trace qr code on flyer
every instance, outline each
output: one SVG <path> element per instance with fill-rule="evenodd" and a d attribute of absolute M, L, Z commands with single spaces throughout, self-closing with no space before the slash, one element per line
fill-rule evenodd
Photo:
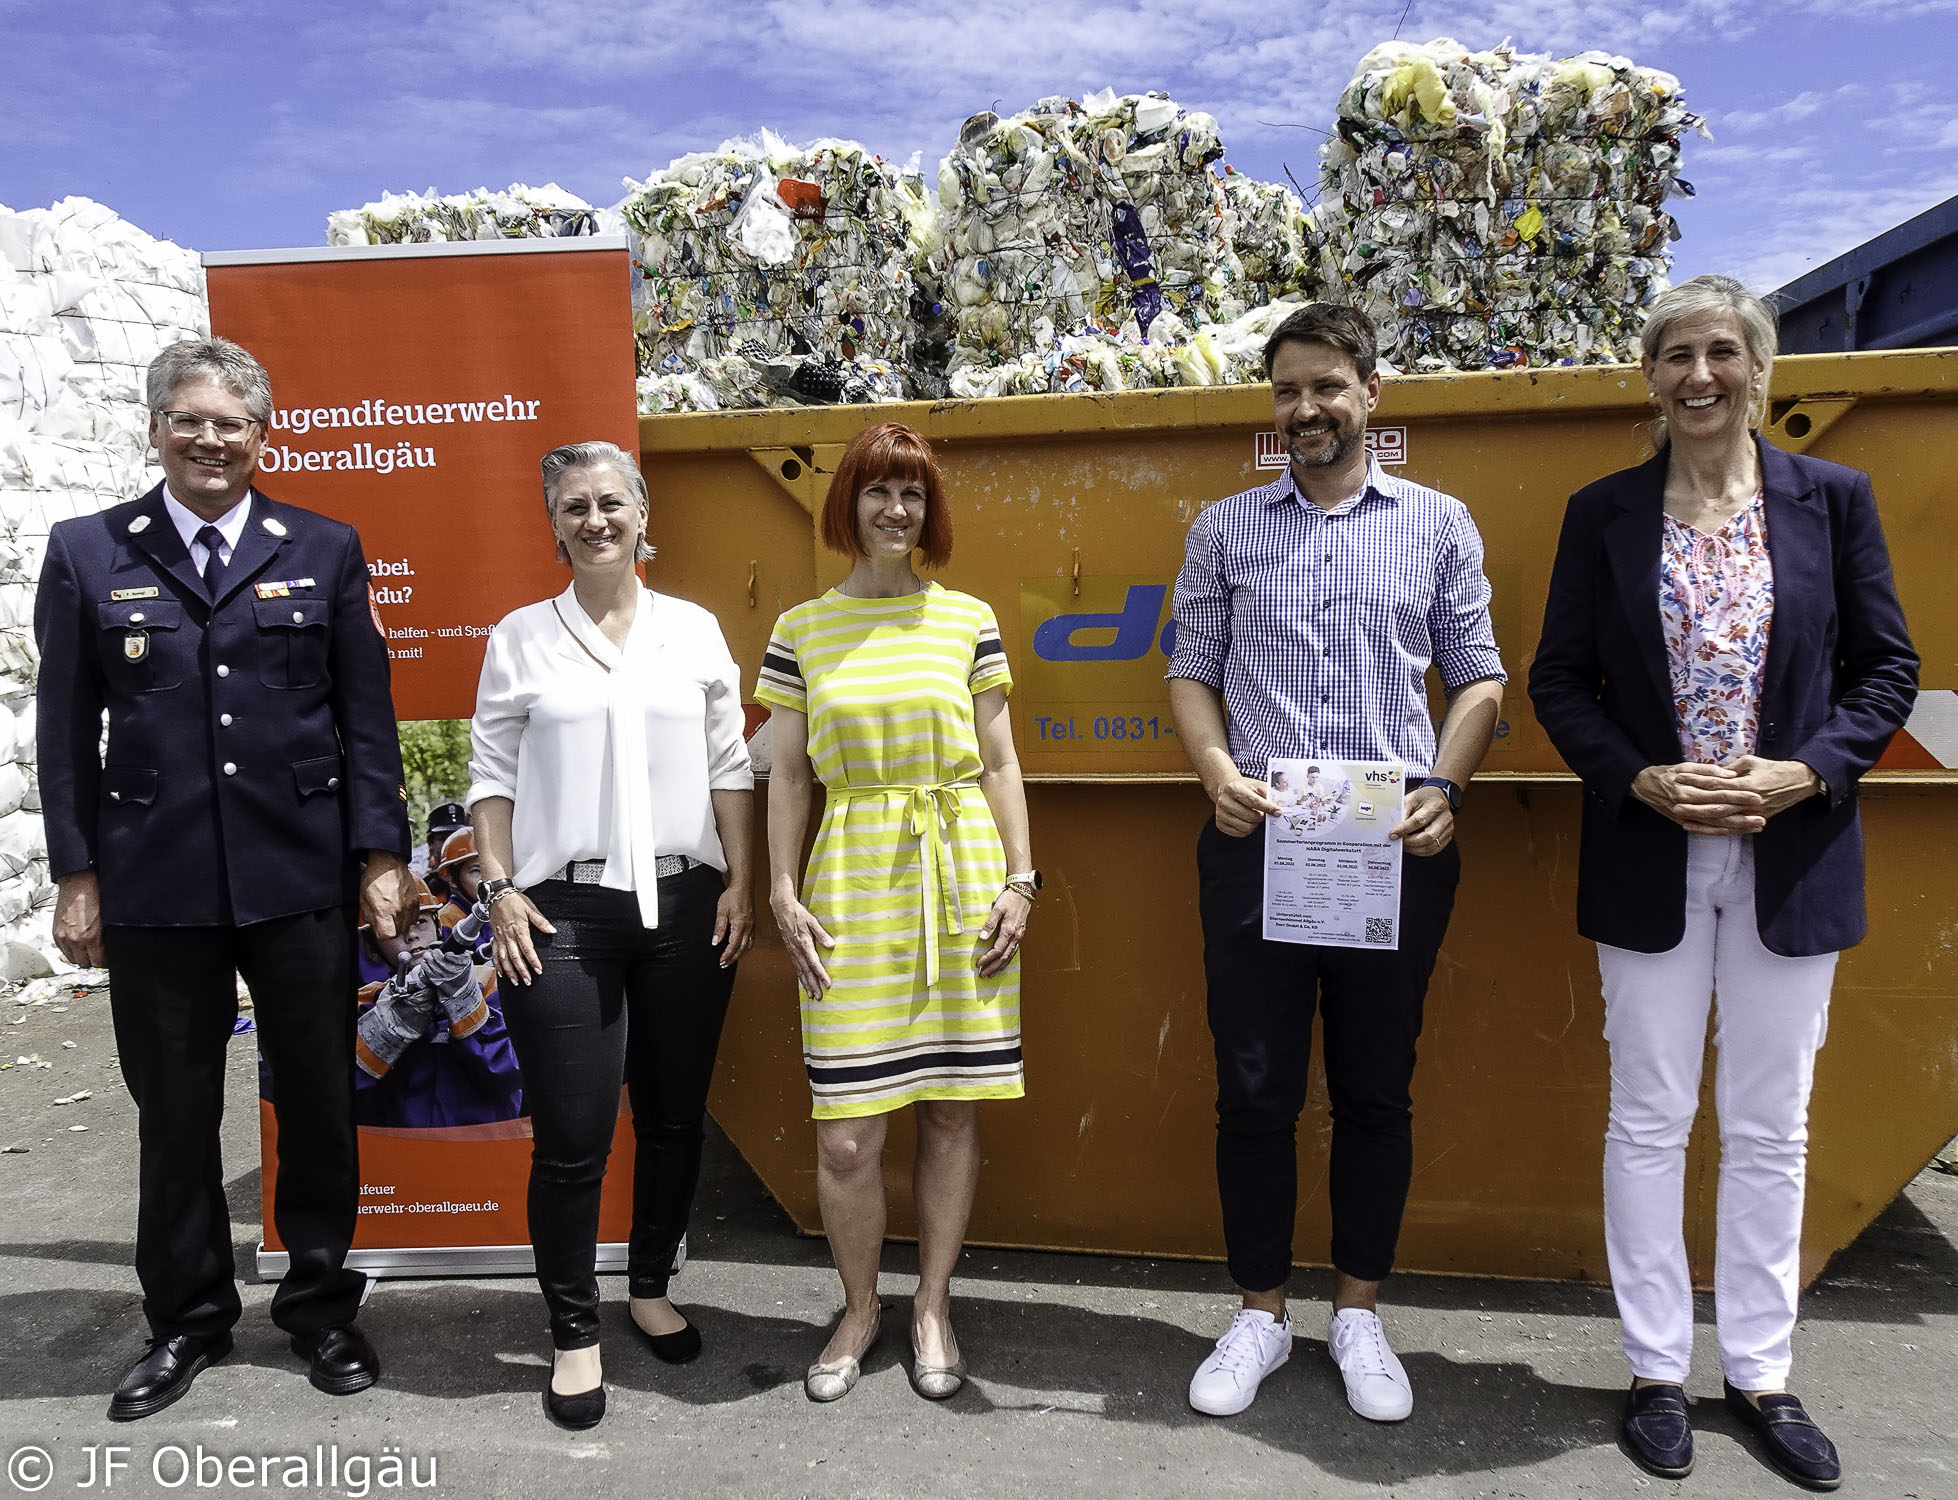
<path fill-rule="evenodd" d="M 1365 921 L 1364 940 L 1366 944 L 1390 947 L 1395 946 L 1395 919 L 1388 917 L 1367 917 Z"/>

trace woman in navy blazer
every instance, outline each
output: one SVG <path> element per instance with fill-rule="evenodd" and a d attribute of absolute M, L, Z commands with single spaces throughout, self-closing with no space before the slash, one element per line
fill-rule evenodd
<path fill-rule="evenodd" d="M 1684 1391 L 1694 1327 L 1683 1234 L 1684 1165 L 1710 1011 L 1718 1050 L 1716 1100 L 1722 1142 L 1715 1285 L 1726 1400 L 1783 1472 L 1808 1487 L 1834 1489 L 1841 1473 L 1835 1449 L 1785 1388 L 1796 1309 L 1808 1098 L 1837 954 L 1866 931 L 1857 784 L 1911 711 L 1917 672 L 1869 482 L 1859 471 L 1771 447 L 1758 436 L 1776 341 L 1772 312 L 1733 280 L 1703 275 L 1661 296 L 1642 331 L 1642 368 L 1660 412 L 1654 458 L 1579 490 L 1566 510 L 1529 690 L 1540 723 L 1584 785 L 1578 930 L 1598 943 L 1613 1083 L 1605 1156 L 1606 1245 L 1634 1382 L 1622 1425 L 1628 1452 L 1653 1473 L 1681 1478 L 1693 1465 Z"/>

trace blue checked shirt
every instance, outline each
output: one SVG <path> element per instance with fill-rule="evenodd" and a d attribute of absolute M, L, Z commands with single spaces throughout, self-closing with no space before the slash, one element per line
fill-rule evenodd
<path fill-rule="evenodd" d="M 1191 526 L 1174 598 L 1175 642 L 1169 677 L 1191 678 L 1221 692 L 1227 716 L 1229 752 L 1242 773 L 1262 779 L 1273 756 L 1401 761 L 1412 780 L 1428 775 L 1437 745 L 1423 680 L 1432 661 L 1448 693 L 1479 679 L 1507 680 L 1494 641 L 1481 539 L 1464 504 L 1450 496 L 1386 474 L 1372 458 L 1362 492 L 1325 512 L 1298 493 L 1289 469 L 1278 481 L 1213 503 Z"/>

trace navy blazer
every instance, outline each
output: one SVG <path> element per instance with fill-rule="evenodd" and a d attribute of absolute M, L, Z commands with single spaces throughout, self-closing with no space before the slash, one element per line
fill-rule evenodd
<path fill-rule="evenodd" d="M 1758 444 L 1775 598 L 1762 689 L 1759 756 L 1807 763 L 1829 789 L 1776 815 L 1755 838 L 1757 919 L 1764 946 L 1783 956 L 1813 956 L 1854 946 L 1866 932 L 1857 783 L 1908 717 L 1915 698 L 1919 661 L 1906 630 L 1868 477 L 1856 470 Z M 1639 952 L 1666 952 L 1683 938 L 1688 834 L 1630 794 L 1631 781 L 1648 765 L 1680 763 L 1681 749 L 1659 604 L 1666 452 L 1646 463 L 1601 479 L 1571 497 L 1555 557 L 1541 636 L 1527 684 L 1536 714 L 1558 752 L 1585 783 L 1577 926 L 1588 939 Z"/>
<path fill-rule="evenodd" d="M 157 487 L 138 500 L 55 525 L 50 536 L 34 613 L 41 660 L 36 700 L 40 788 L 52 876 L 97 869 L 105 923 L 151 926 L 239 925 L 343 904 L 353 892 L 357 851 L 374 848 L 408 856 L 409 832 L 386 645 L 371 606 L 362 548 L 354 528 L 257 493 L 215 602 L 210 601 Z M 101 744 L 103 709 L 109 714 L 106 753 Z"/>

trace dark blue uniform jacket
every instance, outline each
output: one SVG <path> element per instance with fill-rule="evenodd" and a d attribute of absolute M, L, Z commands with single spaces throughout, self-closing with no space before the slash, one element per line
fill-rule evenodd
<path fill-rule="evenodd" d="M 370 606 L 367 573 L 358 534 L 345 524 L 252 493 L 249 518 L 213 604 L 164 505 L 161 486 L 138 500 L 54 526 L 34 612 L 41 657 L 37 710 L 40 787 L 52 876 L 97 869 L 105 923 L 164 926 L 244 924 L 342 904 L 352 896 L 358 851 L 377 848 L 408 856 L 409 836 L 386 646 Z"/>

